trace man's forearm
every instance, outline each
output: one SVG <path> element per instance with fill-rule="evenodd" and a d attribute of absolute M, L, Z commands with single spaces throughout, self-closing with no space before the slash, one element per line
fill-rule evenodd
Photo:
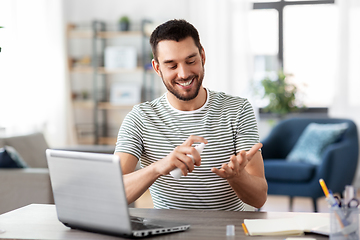
<path fill-rule="evenodd" d="M 127 174 L 123 176 L 126 194 L 127 199 L 128 203 L 129 204 L 135 201 L 153 184 L 160 175 L 156 172 L 153 165 L 151 165 L 147 167 L 131 173 Z"/>
<path fill-rule="evenodd" d="M 248 151 L 241 150 L 237 155 L 232 155 L 230 158 L 230 162 L 222 164 L 221 169 L 214 168 L 213 167 L 211 171 L 223 178 L 226 179 L 239 198 L 244 202 L 248 204 L 257 208 L 262 207 L 265 202 L 267 198 L 267 183 L 265 178 L 263 161 L 260 149 L 263 145 L 261 143 L 257 143 Z"/>
<path fill-rule="evenodd" d="M 244 202 L 254 207 L 259 208 L 263 206 L 266 201 L 267 197 L 267 183 L 265 179 L 261 177 L 256 176 L 249 174 L 245 169 L 242 174 L 236 178 L 228 179 L 230 185 L 240 199 Z"/>

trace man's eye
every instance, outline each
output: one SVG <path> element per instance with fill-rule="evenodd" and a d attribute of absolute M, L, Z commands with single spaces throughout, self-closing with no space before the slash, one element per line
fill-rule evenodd
<path fill-rule="evenodd" d="M 176 69 L 177 66 L 175 64 L 174 66 L 170 66 L 170 69 Z"/>
<path fill-rule="evenodd" d="M 188 64 L 194 64 L 195 62 L 195 60 L 193 61 L 188 62 Z"/>

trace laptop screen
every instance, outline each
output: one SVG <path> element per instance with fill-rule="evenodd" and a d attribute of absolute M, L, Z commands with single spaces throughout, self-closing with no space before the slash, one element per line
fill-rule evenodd
<path fill-rule="evenodd" d="M 46 151 L 55 203 L 59 220 L 68 226 L 75 228 L 84 228 L 95 231 L 104 231 L 116 234 L 122 234 L 131 235 L 131 230 L 129 212 L 123 182 L 119 156 L 108 154 L 75 152 L 54 150 L 49 149 Z"/>

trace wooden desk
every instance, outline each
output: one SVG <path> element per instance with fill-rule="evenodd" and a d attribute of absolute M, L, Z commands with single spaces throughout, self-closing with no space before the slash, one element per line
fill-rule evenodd
<path fill-rule="evenodd" d="M 284 239 L 284 236 L 274 237 L 250 237 L 245 235 L 241 226 L 244 219 L 257 218 L 279 218 L 290 217 L 301 214 L 321 214 L 319 213 L 295 213 L 291 212 L 287 213 L 281 212 L 233 212 L 217 211 L 175 210 L 139 209 L 133 208 L 129 210 L 132 215 L 162 219 L 167 219 L 170 221 L 177 221 L 191 223 L 191 228 L 185 232 L 173 233 L 165 235 L 159 235 L 152 238 L 161 239 L 169 239 L 206 240 L 217 239 L 215 240 L 228 239 L 250 239 L 254 240 L 265 239 L 269 240 L 274 239 Z M 36 204 L 32 204 L 22 208 L 0 215 L 0 228 L 6 231 L 0 234 L 0 239 L 94 239 L 114 240 L 122 238 L 69 229 L 57 220 L 55 205 Z M 226 225 L 235 225 L 235 237 L 226 237 Z M 315 235 L 309 234 L 304 237 L 314 237 L 319 240 L 329 238 L 319 235 Z"/>

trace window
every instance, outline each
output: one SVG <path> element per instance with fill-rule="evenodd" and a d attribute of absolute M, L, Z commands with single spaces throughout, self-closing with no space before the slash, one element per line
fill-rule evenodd
<path fill-rule="evenodd" d="M 338 20 L 337 7 L 333 1 L 322 0 L 316 1 L 255 1 L 252 12 L 250 16 L 250 25 L 252 48 L 252 52 L 254 56 L 254 81 L 259 82 L 264 76 L 269 75 L 275 78 L 278 69 L 284 69 L 285 73 L 293 74 L 292 80 L 298 87 L 303 96 L 303 101 L 307 107 L 327 107 L 332 103 L 335 89 L 335 83 L 336 71 L 335 64 L 337 56 L 338 27 L 337 29 Z M 274 47 L 274 39 L 277 43 L 277 47 Z M 279 35 L 275 39 L 274 34 Z"/>

